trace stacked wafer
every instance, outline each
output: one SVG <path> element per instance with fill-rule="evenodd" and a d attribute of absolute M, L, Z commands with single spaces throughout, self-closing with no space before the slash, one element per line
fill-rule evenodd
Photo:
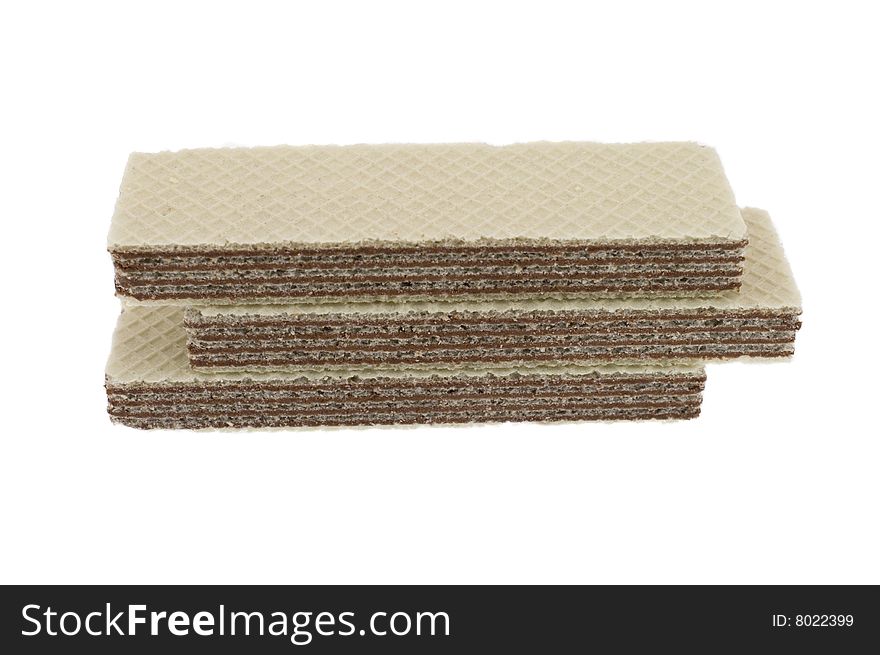
<path fill-rule="evenodd" d="M 738 209 L 715 151 L 690 143 L 634 144 L 540 143 L 501 147 L 464 144 L 192 150 L 130 157 L 108 240 L 124 309 L 114 340 L 106 381 L 112 419 L 136 427 L 243 428 L 438 423 L 689 418 L 698 415 L 704 376 L 701 362 L 746 357 L 776 359 L 791 356 L 800 313 L 799 295 L 772 224 L 764 211 Z"/>

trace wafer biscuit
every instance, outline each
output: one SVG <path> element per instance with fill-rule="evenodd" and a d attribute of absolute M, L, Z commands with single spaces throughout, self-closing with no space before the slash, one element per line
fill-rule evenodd
<path fill-rule="evenodd" d="M 527 366 L 587 363 L 662 363 L 743 358 L 779 359 L 792 356 L 801 310 L 799 293 L 770 217 L 763 210 L 746 209 L 742 212 L 750 233 L 741 290 L 706 299 L 631 299 L 407 303 L 319 305 L 209 306 L 188 309 L 185 316 L 191 365 L 198 370 L 273 370 L 321 368 L 450 368 L 475 366 Z"/>
<path fill-rule="evenodd" d="M 126 169 L 109 236 L 119 296 L 137 301 L 222 303 L 535 298 L 556 297 L 713 295 L 739 287 L 746 232 L 716 152 L 694 143 L 610 144 L 574 143 L 534 143 L 499 147 L 478 144 L 290 147 L 211 149 L 132 155 Z"/>
<path fill-rule="evenodd" d="M 207 374 L 191 371 L 187 360 L 181 308 L 170 306 L 128 307 L 120 317 L 106 371 L 109 416 L 115 422 L 139 428 L 255 428 L 478 423 L 508 421 L 552 421 L 682 419 L 698 416 L 705 377 L 702 367 L 544 367 L 526 370 L 504 369 L 489 372 L 475 368 L 449 373 L 430 371 L 308 373 L 241 373 Z"/>

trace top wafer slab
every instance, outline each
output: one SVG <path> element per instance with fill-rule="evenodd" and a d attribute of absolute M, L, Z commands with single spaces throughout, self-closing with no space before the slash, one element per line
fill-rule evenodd
<path fill-rule="evenodd" d="M 273 301 L 297 300 L 512 296 L 523 294 L 622 295 L 717 292 L 736 287 L 747 233 L 719 160 L 713 149 L 691 143 L 609 144 L 575 143 L 535 143 L 498 147 L 478 144 L 325 146 L 209 149 L 130 156 L 108 238 L 116 265 L 118 292 L 140 300 Z M 572 268 L 554 281 L 561 265 Z M 361 277 L 346 281 L 355 270 Z"/>
<path fill-rule="evenodd" d="M 275 244 L 354 244 L 366 240 L 412 243 L 451 239 L 468 241 L 522 239 L 590 241 L 628 240 L 711 241 L 742 240 L 746 232 L 715 150 L 692 143 L 608 144 L 578 143 L 533 143 L 500 147 L 478 144 L 430 145 L 372 145 L 206 149 L 130 155 L 109 237 L 111 248 L 170 246 L 209 246 Z"/>

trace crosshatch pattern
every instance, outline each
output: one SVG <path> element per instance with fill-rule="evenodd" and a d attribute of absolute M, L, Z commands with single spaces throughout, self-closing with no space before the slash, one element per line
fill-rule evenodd
<path fill-rule="evenodd" d="M 715 150 L 693 143 L 596 144 L 542 142 L 499 147 L 479 144 L 322 146 L 207 149 L 131 155 L 126 169 L 109 236 L 110 250 L 164 246 L 305 245 L 356 244 L 373 241 L 402 244 L 436 241 L 517 241 L 521 240 L 610 241 L 738 241 L 745 238 L 745 227 Z"/>

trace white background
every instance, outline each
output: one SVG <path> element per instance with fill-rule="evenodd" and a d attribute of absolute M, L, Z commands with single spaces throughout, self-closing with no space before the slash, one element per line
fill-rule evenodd
<path fill-rule="evenodd" d="M 0 10 L 3 334 L 0 582 L 213 583 L 467 582 L 880 583 L 877 313 L 878 165 L 878 21 L 869 3 L 627 3 L 437 3 L 106 3 L 23 3 Z M 105 236 L 128 152 L 204 146 L 326 143 L 569 140 L 628 141 L 698 140 L 718 148 L 739 203 L 769 209 L 778 226 L 804 297 L 804 323 L 792 364 L 711 366 L 702 417 L 692 422 L 229 434 L 137 431 L 111 425 L 105 413 L 103 369 L 118 308 Z"/>

